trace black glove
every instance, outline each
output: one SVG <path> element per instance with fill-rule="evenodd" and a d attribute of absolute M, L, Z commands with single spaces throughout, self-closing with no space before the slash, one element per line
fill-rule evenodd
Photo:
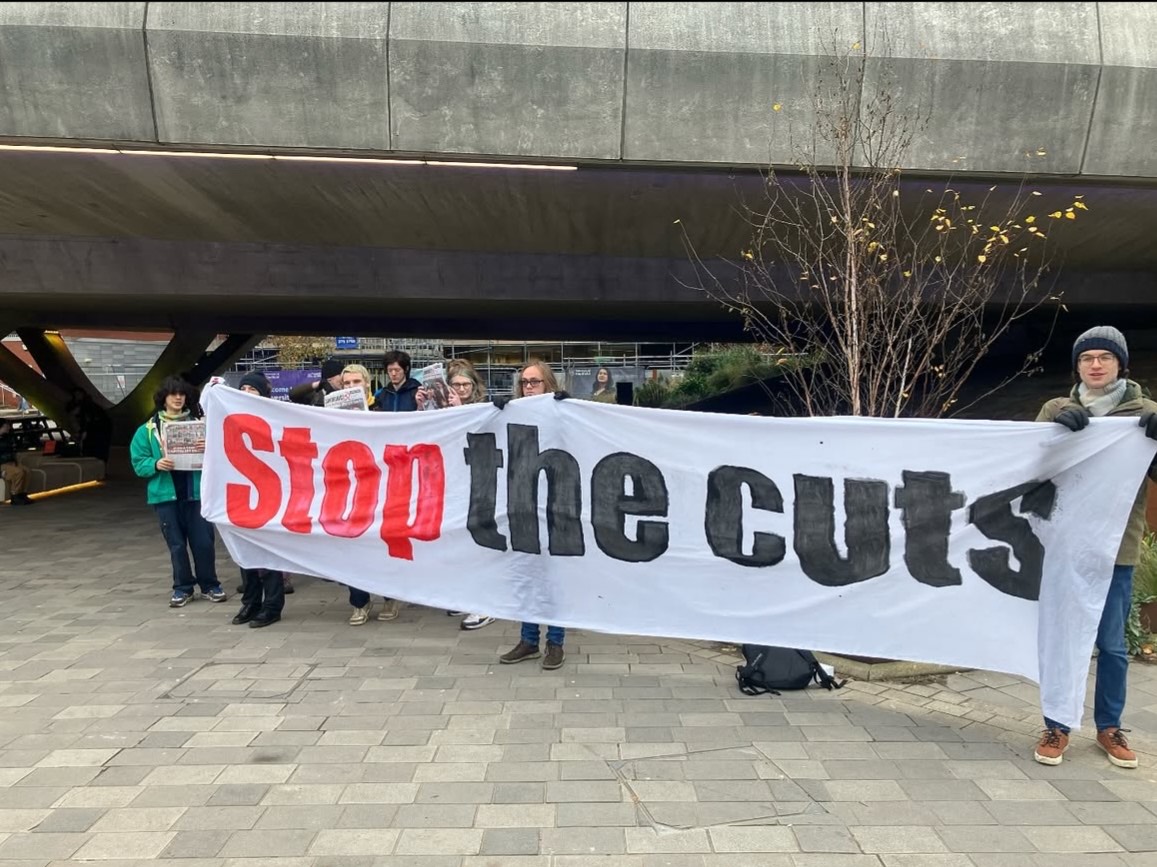
<path fill-rule="evenodd" d="M 508 403 L 512 400 L 512 396 L 506 395 L 508 396 L 495 396 L 492 400 L 492 405 L 499 410 L 503 410 Z"/>
<path fill-rule="evenodd" d="M 1157 439 L 1157 412 L 1147 411 L 1141 414 L 1139 421 L 1139 426 L 1145 429 L 1146 436 L 1153 439 Z"/>
<path fill-rule="evenodd" d="M 1090 417 L 1087 411 L 1082 407 L 1076 406 L 1072 406 L 1060 412 L 1053 421 L 1062 425 L 1072 431 L 1077 432 L 1084 429 L 1089 423 Z"/>
<path fill-rule="evenodd" d="M 554 399 L 558 401 L 564 400 L 570 397 L 569 393 L 563 390 L 558 390 L 553 393 Z"/>

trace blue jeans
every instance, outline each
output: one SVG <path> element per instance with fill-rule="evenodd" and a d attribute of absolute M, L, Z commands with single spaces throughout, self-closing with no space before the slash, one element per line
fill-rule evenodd
<path fill-rule="evenodd" d="M 1125 626 L 1131 607 L 1134 566 L 1116 564 L 1095 640 L 1098 651 L 1095 682 L 1094 719 L 1097 731 L 1121 727 L 1121 718 L 1126 702 L 1127 676 L 1129 661 L 1125 636 Z M 1067 734 L 1069 729 L 1045 717 L 1046 727 L 1059 729 Z"/>
<path fill-rule="evenodd" d="M 201 503 L 197 499 L 153 504 L 158 516 L 162 533 L 168 547 L 172 564 L 174 593 L 192 594 L 195 584 L 205 593 L 221 587 L 215 569 L 215 535 L 212 525 L 201 516 Z M 189 551 L 192 552 L 194 569 L 190 568 Z"/>
<path fill-rule="evenodd" d="M 521 629 L 521 640 L 529 643 L 538 646 L 540 642 L 540 629 L 539 624 L 523 622 Z M 547 642 L 551 644 L 563 645 L 565 634 L 564 628 L 555 626 L 547 626 Z"/>

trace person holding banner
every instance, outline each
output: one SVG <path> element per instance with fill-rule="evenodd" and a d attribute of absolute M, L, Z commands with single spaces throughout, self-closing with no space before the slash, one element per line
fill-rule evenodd
<path fill-rule="evenodd" d="M 157 513 L 162 533 L 169 550 L 173 571 L 170 607 L 181 608 L 193 599 L 194 584 L 199 586 L 203 595 L 215 604 L 225 602 L 227 597 L 216 575 L 214 528 L 202 517 L 200 498 L 201 470 L 175 471 L 173 459 L 165 456 L 162 445 L 165 425 L 190 420 L 199 408 L 197 389 L 180 378 L 168 377 L 154 395 L 155 412 L 135 433 L 130 446 L 130 459 L 136 475 L 148 480 L 147 500 Z M 192 554 L 194 568 L 190 569 L 189 550 Z"/>
<path fill-rule="evenodd" d="M 287 588 L 283 571 L 262 568 L 242 569 L 242 607 L 231 621 L 233 625 L 249 624 L 250 628 L 263 628 L 279 621 L 284 607 Z M 253 371 L 242 376 L 239 385 L 241 391 L 272 399 L 272 386 L 261 372 Z"/>
<path fill-rule="evenodd" d="M 533 358 L 525 364 L 515 377 L 512 396 L 508 399 L 495 399 L 494 404 L 501 410 L 510 399 L 547 394 L 555 394 L 560 397 L 565 395 L 559 388 L 554 374 L 548 365 Z M 498 658 L 502 664 L 513 664 L 540 657 L 540 624 L 524 622 L 521 627 L 520 642 L 513 648 Z M 565 658 L 563 646 L 566 632 L 562 627 L 547 626 L 546 653 L 541 666 L 545 670 L 554 670 L 561 667 Z"/>
<path fill-rule="evenodd" d="M 368 408 L 372 411 L 377 408 L 375 396 L 370 393 L 370 378 L 368 370 L 361 364 L 349 364 L 341 372 L 341 389 L 347 389 L 361 387 L 365 391 Z M 368 620 L 371 608 L 371 597 L 369 593 L 359 588 L 348 586 L 350 604 L 354 609 L 348 622 L 352 626 L 364 625 Z M 391 621 L 398 618 L 400 611 L 400 601 L 383 597 L 383 605 L 377 616 L 378 621 Z"/>
<path fill-rule="evenodd" d="M 385 368 L 389 382 L 374 395 L 375 404 L 370 408 L 374 411 L 389 412 L 401 412 L 416 411 L 418 407 L 416 395 L 420 384 L 410 376 L 411 358 L 408 353 L 398 350 L 391 350 L 384 353 Z"/>
<path fill-rule="evenodd" d="M 325 396 L 330 393 L 341 388 L 341 377 L 343 366 L 342 360 L 334 356 L 325 360 L 321 367 L 321 379 L 315 382 L 309 382 L 296 386 L 289 390 L 288 396 L 290 401 L 294 403 L 319 407 L 324 407 Z"/>
<path fill-rule="evenodd" d="M 1140 548 L 1146 522 L 1146 482 L 1143 478 L 1118 553 L 1096 638 L 1097 657 L 1094 708 L 1097 742 L 1113 765 L 1124 768 L 1136 768 L 1139 763 L 1120 726 L 1126 699 L 1126 685 L 1129 662 L 1124 628 L 1131 608 L 1133 571 L 1140 558 Z M 1075 432 L 1085 429 L 1091 416 L 1138 416 L 1147 436 L 1157 439 L 1157 403 L 1145 397 L 1141 385 L 1127 378 L 1129 357 L 1125 335 L 1111 326 L 1097 326 L 1079 335 L 1072 348 L 1072 363 L 1078 382 L 1069 395 L 1045 402 L 1036 420 L 1056 422 Z M 1046 765 L 1060 765 L 1069 742 L 1070 729 L 1045 716 L 1045 729 L 1033 752 L 1035 760 Z M 1148 476 L 1157 480 L 1157 462 L 1149 467 Z"/>
<path fill-rule="evenodd" d="M 449 406 L 459 406 L 486 402 L 486 388 L 472 363 L 464 359 L 453 359 L 447 363 L 446 368 L 449 390 Z M 466 613 L 459 611 L 447 611 L 448 616 L 461 616 L 460 629 L 467 631 L 477 630 L 493 623 L 495 619 L 491 616 L 482 614 Z M 419 406 L 423 405 L 422 397 L 423 389 L 419 388 Z"/>

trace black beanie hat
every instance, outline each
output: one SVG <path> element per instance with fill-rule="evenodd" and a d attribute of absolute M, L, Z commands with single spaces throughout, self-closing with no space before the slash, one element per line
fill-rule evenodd
<path fill-rule="evenodd" d="M 321 379 L 324 381 L 340 375 L 346 365 L 341 359 L 334 357 L 330 357 L 324 361 L 321 367 Z"/>
<path fill-rule="evenodd" d="M 243 376 L 239 383 L 239 388 L 249 386 L 257 390 L 260 395 L 264 397 L 271 397 L 272 391 L 272 387 L 268 380 L 262 373 L 255 371 L 251 371 Z"/>

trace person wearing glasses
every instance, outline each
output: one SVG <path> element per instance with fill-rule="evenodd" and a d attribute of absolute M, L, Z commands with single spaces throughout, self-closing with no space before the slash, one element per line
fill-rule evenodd
<path fill-rule="evenodd" d="M 1132 576 L 1139 557 L 1146 520 L 1146 484 L 1143 478 L 1119 549 L 1096 638 L 1097 656 L 1094 705 L 1097 742 L 1114 766 L 1136 769 L 1139 763 L 1120 726 L 1126 700 L 1126 682 L 1129 660 L 1124 632 L 1132 601 Z M 1075 432 L 1085 429 L 1091 416 L 1138 416 L 1147 436 L 1157 439 L 1157 404 L 1145 397 L 1141 386 L 1128 378 L 1129 357 L 1126 339 L 1118 329 L 1100 325 L 1081 334 L 1074 343 L 1071 357 L 1077 383 L 1068 396 L 1052 399 L 1043 406 L 1036 420 L 1056 422 Z M 1069 728 L 1046 717 L 1044 730 L 1036 746 L 1033 758 L 1044 765 L 1060 765 L 1069 742 Z M 1157 480 L 1157 461 L 1148 469 L 1148 477 Z"/>
<path fill-rule="evenodd" d="M 377 396 L 371 394 L 370 374 L 362 364 L 349 364 L 341 372 L 341 389 L 361 387 L 366 395 L 369 410 L 374 411 L 378 409 Z M 371 596 L 367 591 L 347 585 L 349 593 L 349 603 L 353 609 L 348 624 L 354 626 L 364 625 L 369 619 L 371 611 Z M 397 600 L 383 597 L 383 604 L 377 616 L 378 621 L 392 621 L 399 617 L 401 603 Z"/>
<path fill-rule="evenodd" d="M 463 359 L 455 359 L 448 362 L 446 367 L 449 390 L 449 406 L 461 406 L 486 402 L 486 388 L 472 363 Z M 473 631 L 484 627 L 496 621 L 492 616 L 458 611 L 447 611 L 447 615 L 461 617 L 460 628 L 466 631 Z M 418 407 L 424 406 L 424 388 L 419 388 Z"/>
<path fill-rule="evenodd" d="M 538 360 L 529 360 L 516 376 L 511 399 L 549 394 L 555 394 L 557 398 L 565 395 L 559 388 L 555 375 L 547 364 Z M 521 627 L 520 642 L 513 648 L 498 658 L 502 664 L 513 664 L 540 657 L 540 624 L 524 622 Z M 566 631 L 561 627 L 548 626 L 546 632 L 546 652 L 541 666 L 544 670 L 555 670 L 562 666 L 565 656 L 563 646 Z M 494 403 L 501 408 L 507 401 L 495 399 Z"/>

